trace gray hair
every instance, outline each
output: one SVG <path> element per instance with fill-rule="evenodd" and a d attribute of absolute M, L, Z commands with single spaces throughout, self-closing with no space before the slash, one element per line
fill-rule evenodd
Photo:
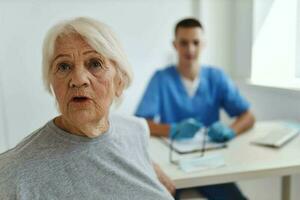
<path fill-rule="evenodd" d="M 123 88 L 124 89 L 128 88 L 132 81 L 133 77 L 132 69 L 122 48 L 120 43 L 111 29 L 105 24 L 94 19 L 89 18 L 85 17 L 80 17 L 74 19 L 63 21 L 53 26 L 47 33 L 43 43 L 43 48 L 42 69 L 44 86 L 48 92 L 52 93 L 50 81 L 50 71 L 55 48 L 55 44 L 58 37 L 62 35 L 73 33 L 77 33 L 94 49 L 100 54 L 116 63 L 117 74 L 122 82 Z"/>

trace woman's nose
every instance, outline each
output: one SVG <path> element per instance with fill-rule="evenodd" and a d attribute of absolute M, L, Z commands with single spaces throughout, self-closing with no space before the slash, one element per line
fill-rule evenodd
<path fill-rule="evenodd" d="M 71 75 L 70 83 L 70 87 L 73 88 L 88 87 L 90 84 L 89 75 L 87 71 L 88 70 L 80 69 L 74 69 Z"/>

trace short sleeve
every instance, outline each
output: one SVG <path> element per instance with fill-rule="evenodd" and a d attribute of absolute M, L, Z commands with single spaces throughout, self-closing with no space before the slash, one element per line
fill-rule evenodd
<path fill-rule="evenodd" d="M 219 93 L 221 101 L 221 105 L 228 114 L 232 117 L 238 116 L 243 113 L 250 109 L 250 105 L 246 99 L 241 95 L 238 89 L 230 78 L 221 70 L 220 69 L 219 78 L 219 85 L 220 91 Z"/>
<path fill-rule="evenodd" d="M 140 102 L 136 111 L 135 115 L 139 117 L 142 117 L 148 119 L 153 119 L 158 116 L 159 116 L 160 98 L 160 94 L 159 90 L 160 90 L 159 84 L 160 84 L 159 76 L 159 72 L 156 72 L 152 78 L 151 79 L 148 85 Z"/>

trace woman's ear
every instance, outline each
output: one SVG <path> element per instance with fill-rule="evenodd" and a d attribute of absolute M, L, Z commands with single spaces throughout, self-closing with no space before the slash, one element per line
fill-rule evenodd
<path fill-rule="evenodd" d="M 122 95 L 124 87 L 125 83 L 124 85 L 124 80 L 123 80 L 121 72 L 120 72 L 118 68 L 117 71 L 115 79 L 115 95 L 116 97 L 120 97 Z"/>
<path fill-rule="evenodd" d="M 120 77 L 118 77 L 116 81 L 115 93 L 116 97 L 120 97 L 122 95 L 124 87 L 124 83 Z"/>
<path fill-rule="evenodd" d="M 110 60 L 110 61 L 114 67 L 116 72 L 114 79 L 114 83 L 115 95 L 116 97 L 120 97 L 122 95 L 124 87 L 124 81 L 122 77 L 123 75 L 119 68 L 118 69 L 117 64 L 114 60 Z"/>

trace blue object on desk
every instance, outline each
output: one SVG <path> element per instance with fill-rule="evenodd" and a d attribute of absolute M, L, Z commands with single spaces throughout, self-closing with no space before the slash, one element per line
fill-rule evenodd
<path fill-rule="evenodd" d="M 203 124 L 199 122 L 192 118 L 187 119 L 182 121 L 183 122 L 171 124 L 170 129 L 169 137 L 174 140 L 179 140 L 193 138 L 194 136 L 198 131 L 200 129 L 203 127 Z"/>
<path fill-rule="evenodd" d="M 236 136 L 236 134 L 233 129 L 232 129 L 223 123 L 221 122 L 216 122 L 211 126 L 209 127 L 208 131 L 208 135 L 212 141 L 217 142 L 226 142 L 232 139 Z"/>

